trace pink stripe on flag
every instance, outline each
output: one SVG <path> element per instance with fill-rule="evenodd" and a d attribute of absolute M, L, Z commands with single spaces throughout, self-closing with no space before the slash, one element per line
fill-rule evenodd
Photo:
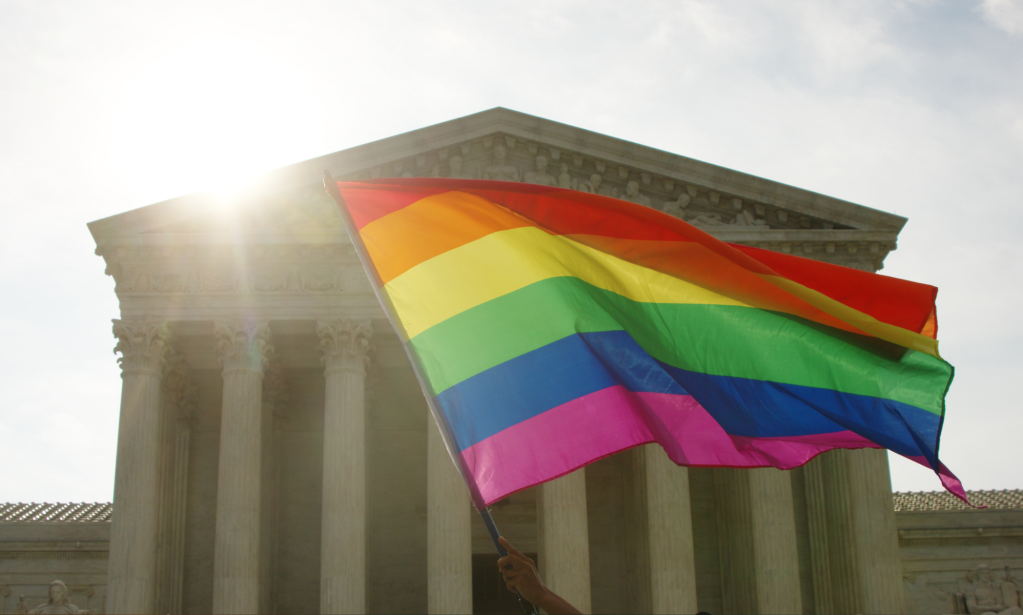
<path fill-rule="evenodd" d="M 938 473 L 939 478 L 943 486 L 951 493 L 970 506 L 976 508 L 987 508 L 987 506 L 976 506 L 969 502 L 966 493 L 962 484 L 959 480 L 944 464 L 939 462 L 940 467 Z M 925 457 L 921 456 L 907 456 L 906 458 L 916 462 L 926 467 L 931 467 Z"/>
<path fill-rule="evenodd" d="M 662 444 L 674 461 L 689 466 L 761 467 L 772 466 L 787 469 L 799 466 L 820 453 L 833 448 L 881 448 L 871 441 L 847 431 L 824 434 L 778 438 L 754 438 L 731 436 L 690 396 L 652 393 L 633 393 L 620 386 L 614 386 L 573 400 L 504 430 L 461 452 L 462 462 L 472 475 L 486 504 L 490 504 L 514 492 L 568 473 L 601 458 L 629 448 L 658 440 L 653 432 L 674 440 Z"/>

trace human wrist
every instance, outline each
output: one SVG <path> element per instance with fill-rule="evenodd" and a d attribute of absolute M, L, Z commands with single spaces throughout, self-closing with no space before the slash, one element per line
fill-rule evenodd
<path fill-rule="evenodd" d="M 581 614 L 578 610 L 564 599 L 548 589 L 545 588 L 542 600 L 534 605 L 549 615 L 564 615 Z"/>
<path fill-rule="evenodd" d="M 544 611 L 550 613 L 553 609 L 556 613 L 557 611 L 556 605 L 560 602 L 559 597 L 547 588 L 543 587 L 540 597 L 534 605 Z"/>

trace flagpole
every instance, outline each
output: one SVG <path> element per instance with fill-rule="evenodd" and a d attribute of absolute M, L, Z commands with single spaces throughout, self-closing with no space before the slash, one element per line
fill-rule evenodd
<path fill-rule="evenodd" d="M 339 207 L 346 229 L 366 273 L 373 278 L 372 287 L 382 308 L 395 331 L 399 331 L 382 293 L 383 284 L 376 272 L 370 265 L 370 261 L 361 242 L 350 213 L 333 177 L 328 170 L 323 170 L 324 188 Z M 508 553 L 498 540 L 500 535 L 487 507 L 483 503 L 482 497 L 474 488 L 463 468 L 460 468 L 464 480 L 473 500 L 474 506 L 478 509 L 498 552 L 500 557 L 506 557 Z M 452 448 L 453 440 L 445 422 L 441 420 L 439 412 L 430 396 L 426 394 L 426 399 L 450 454 Z M 401 340 L 414 372 L 425 394 L 427 390 L 416 361 L 406 344 Z M 520 605 L 526 615 L 537 615 L 538 611 L 534 605 L 524 599 L 521 594 L 516 590 Z"/>
<path fill-rule="evenodd" d="M 488 508 L 483 508 L 479 512 L 497 550 L 500 557 L 504 557 L 508 555 L 507 551 L 500 543 L 498 539 L 500 535 Z M 537 611 L 536 606 L 529 602 L 516 590 L 515 592 L 525 615 L 537 615 Z M 511 564 L 506 567 L 511 569 Z"/>
<path fill-rule="evenodd" d="M 443 418 L 443 414 L 437 406 L 434 398 L 427 394 L 428 388 L 417 359 L 411 351 L 404 336 L 404 329 L 400 327 L 393 314 L 389 300 L 383 291 L 384 285 L 375 269 L 372 265 L 347 206 L 329 170 L 323 170 L 324 188 L 339 207 L 344 225 L 364 270 L 372 280 L 370 285 L 392 327 L 398 335 L 399 339 L 422 390 L 428 406 L 438 428 L 450 457 L 461 475 L 469 491 L 473 506 L 478 510 L 486 509 L 486 504 L 476 485 L 470 472 L 464 464 L 460 464 L 453 436 L 447 423 Z"/>

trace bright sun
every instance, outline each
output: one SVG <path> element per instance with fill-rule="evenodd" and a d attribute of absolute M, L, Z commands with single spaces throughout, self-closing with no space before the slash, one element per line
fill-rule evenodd
<path fill-rule="evenodd" d="M 300 77 L 280 62 L 251 45 L 237 40 L 220 38 L 195 40 L 142 70 L 125 90 L 117 120 L 117 146 L 126 179 L 145 199 L 158 200 L 201 189 L 230 187 L 257 173 L 308 157 L 322 142 L 323 112 Z"/>

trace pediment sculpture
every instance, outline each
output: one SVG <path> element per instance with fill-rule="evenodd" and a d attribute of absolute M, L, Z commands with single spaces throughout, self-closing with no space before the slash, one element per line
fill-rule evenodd
<path fill-rule="evenodd" d="M 519 168 L 507 162 L 507 149 L 503 144 L 499 143 L 495 146 L 493 155 L 494 157 L 493 164 L 485 168 L 483 179 L 490 180 L 520 182 Z"/>
<path fill-rule="evenodd" d="M 720 226 L 726 224 L 719 213 L 711 212 L 702 212 L 687 210 L 693 198 L 693 191 L 683 191 L 676 201 L 665 203 L 663 209 L 664 212 L 679 218 L 696 226 L 702 227 L 713 226 Z"/>
<path fill-rule="evenodd" d="M 548 164 L 548 159 L 541 155 L 536 157 L 535 162 L 535 170 L 525 173 L 524 183 L 529 183 L 554 187 L 558 185 L 558 180 L 547 172 Z"/>
<path fill-rule="evenodd" d="M 453 144 L 437 150 L 408 152 L 403 158 L 379 161 L 372 167 L 340 173 L 336 177 L 353 181 L 394 177 L 430 177 L 460 179 L 477 179 L 529 183 L 557 188 L 570 189 L 617 198 L 660 210 L 700 227 L 722 227 L 717 230 L 742 231 L 835 229 L 852 230 L 853 226 L 798 212 L 775 203 L 747 199 L 737 194 L 727 194 L 710 187 L 682 183 L 651 168 L 639 168 L 599 158 L 587 153 L 562 149 L 558 146 L 507 134 L 497 133 Z M 290 226 L 312 223 L 319 216 L 334 226 L 341 221 L 315 211 L 319 205 L 305 195 L 305 207 L 314 211 L 299 211 L 301 220 L 290 220 Z M 328 213 L 330 203 L 323 202 L 323 213 Z"/>

